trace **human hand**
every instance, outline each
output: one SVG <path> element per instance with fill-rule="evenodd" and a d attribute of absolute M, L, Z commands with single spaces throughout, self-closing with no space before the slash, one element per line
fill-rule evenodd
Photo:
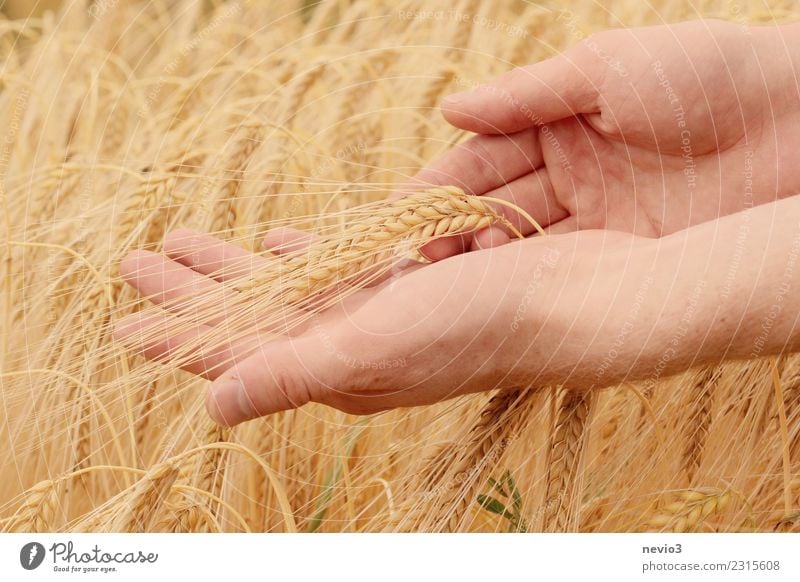
<path fill-rule="evenodd" d="M 352 413 L 370 413 L 391 408 L 427 404 L 468 393 L 509 387 L 561 385 L 577 389 L 599 388 L 624 381 L 649 382 L 695 365 L 719 363 L 722 359 L 762 356 L 800 348 L 800 332 L 793 317 L 776 316 L 800 311 L 800 295 L 787 293 L 800 245 L 800 196 L 755 208 L 746 218 L 739 213 L 655 240 L 602 229 L 529 239 L 399 271 L 379 285 L 361 290 L 282 337 L 264 339 L 258 335 L 196 355 L 188 370 L 214 380 L 206 402 L 210 415 L 222 424 L 232 424 L 316 401 Z M 165 242 L 166 255 L 138 251 L 120 265 L 123 277 L 143 294 L 159 302 L 187 298 L 178 304 L 189 313 L 196 288 L 218 285 L 213 276 L 257 267 L 262 258 L 206 235 L 177 230 Z M 169 362 L 169 352 L 187 338 L 167 337 L 144 350 L 147 357 Z M 134 335 L 143 322 L 135 318 L 118 324 L 117 338 Z M 732 245 L 744 223 L 750 227 L 746 246 Z"/>
<path fill-rule="evenodd" d="M 746 27 L 721 21 L 701 20 L 680 24 L 599 32 L 553 59 L 514 70 L 474 90 L 452 96 L 443 103 L 444 117 L 453 125 L 479 134 L 420 172 L 409 184 L 454 184 L 473 194 L 486 194 L 516 203 L 554 233 L 603 228 L 656 237 L 800 191 L 800 172 L 788 156 L 800 148 L 800 102 L 796 79 L 800 57 L 797 27 Z M 498 226 L 476 234 L 432 242 L 423 251 L 436 260 L 470 248 L 482 248 L 509 242 L 508 234 Z M 533 230 L 512 213 L 507 217 L 527 234 Z"/>
<path fill-rule="evenodd" d="M 282 338 L 261 339 L 258 334 L 195 356 L 187 369 L 215 380 L 207 400 L 209 413 L 220 423 L 232 425 L 254 417 L 318 402 L 352 413 L 370 413 L 391 408 L 427 404 L 473 392 L 550 382 L 584 383 L 591 368 L 578 362 L 596 362 L 605 344 L 600 340 L 611 303 L 627 304 L 638 284 L 632 280 L 647 269 L 649 241 L 626 234 L 597 231 L 522 241 L 518 244 L 463 255 L 430 265 L 406 268 L 378 285 L 361 290 Z M 181 313 L 190 314 L 197 289 L 215 286 L 220 273 L 243 274 L 243 268 L 257 268 L 260 258 L 235 246 L 192 231 L 176 231 L 167 238 L 164 255 L 140 251 L 126 258 L 121 265 L 122 276 L 142 293 L 165 306 L 180 305 Z M 166 337 L 144 350 L 146 356 L 169 364 L 169 354 L 190 338 Z M 146 322 L 135 318 L 119 323 L 117 338 L 135 335 Z M 614 275 L 595 282 L 598 270 Z M 631 279 L 627 292 L 619 289 L 622 280 Z M 272 238 L 275 248 L 285 248 L 285 243 Z M 623 272 L 634 263 L 630 278 Z"/>

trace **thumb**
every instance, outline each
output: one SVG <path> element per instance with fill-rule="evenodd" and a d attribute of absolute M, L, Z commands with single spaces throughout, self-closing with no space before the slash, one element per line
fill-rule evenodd
<path fill-rule="evenodd" d="M 300 407 L 311 401 L 323 390 L 330 386 L 330 376 L 341 365 L 324 356 L 331 350 L 326 350 L 324 340 L 315 333 L 297 338 L 282 339 L 266 344 L 258 351 L 231 368 L 214 381 L 206 398 L 206 408 L 213 420 L 224 426 L 232 426 L 254 418 Z"/>
<path fill-rule="evenodd" d="M 567 117 L 598 111 L 599 86 L 602 79 L 602 67 L 597 67 L 592 52 L 582 43 L 559 55 L 535 64 L 517 68 L 491 81 L 472 90 L 451 95 L 445 98 L 442 105 L 443 114 L 447 121 L 456 127 L 477 133 L 512 133 Z"/>

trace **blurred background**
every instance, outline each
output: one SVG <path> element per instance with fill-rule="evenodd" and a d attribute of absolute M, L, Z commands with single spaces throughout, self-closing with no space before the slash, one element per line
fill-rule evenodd
<path fill-rule="evenodd" d="M 54 9 L 60 5 L 62 0 L 0 0 L 0 12 L 8 18 L 24 18 L 30 16 L 37 16 L 48 10 Z"/>
<path fill-rule="evenodd" d="M 26 18 L 32 16 L 40 16 L 48 10 L 53 10 L 64 4 L 65 1 L 76 2 L 85 2 L 90 5 L 98 0 L 0 0 L 0 14 L 10 19 Z M 203 0 L 204 9 L 207 10 L 221 3 L 221 0 Z M 303 4 L 307 7 L 314 4 L 318 3 L 318 0 L 306 0 Z M 116 0 L 116 3 L 122 0 Z"/>

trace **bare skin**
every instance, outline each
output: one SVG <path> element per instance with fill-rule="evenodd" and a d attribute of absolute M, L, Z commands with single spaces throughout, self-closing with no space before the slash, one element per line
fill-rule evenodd
<path fill-rule="evenodd" d="M 424 184 L 456 183 L 472 193 L 503 197 L 528 210 L 553 235 L 510 242 L 507 232 L 497 227 L 427 245 L 424 252 L 438 262 L 407 268 L 382 284 L 363 290 L 319 318 L 315 325 L 283 339 L 229 347 L 230 368 L 191 369 L 214 380 L 207 400 L 210 416 L 226 426 L 314 401 L 361 415 L 397 407 L 428 404 L 466 393 L 525 385 L 562 385 L 589 389 L 626 381 L 649 382 L 693 365 L 774 353 L 798 347 L 795 314 L 800 312 L 800 294 L 781 292 L 792 283 L 800 238 L 800 173 L 789 157 L 800 149 L 800 100 L 795 72 L 800 70 L 796 26 L 748 29 L 714 21 L 601 33 L 556 58 L 513 71 L 478 89 L 446 100 L 442 108 L 449 123 L 478 134 L 423 170 L 402 191 Z M 120 267 L 126 280 L 154 300 L 228 264 L 253 262 L 245 251 L 196 232 L 178 231 L 167 237 L 164 256 L 138 251 Z M 302 236 L 299 232 L 273 232 L 264 243 L 271 249 Z M 130 334 L 137 322 L 121 322 L 118 335 Z M 530 227 L 509 212 L 527 235 Z M 157 346 L 145 355 L 161 357 Z"/>

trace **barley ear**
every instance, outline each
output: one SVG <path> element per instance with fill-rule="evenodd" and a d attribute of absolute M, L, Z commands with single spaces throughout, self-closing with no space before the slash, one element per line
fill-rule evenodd
<path fill-rule="evenodd" d="M 583 392 L 564 390 L 562 396 L 550 442 L 550 452 L 547 477 L 545 503 L 543 515 L 545 531 L 561 532 L 572 531 L 577 527 L 577 510 L 580 506 L 578 493 L 580 465 L 587 435 L 591 406 L 594 396 L 594 391 Z"/>

